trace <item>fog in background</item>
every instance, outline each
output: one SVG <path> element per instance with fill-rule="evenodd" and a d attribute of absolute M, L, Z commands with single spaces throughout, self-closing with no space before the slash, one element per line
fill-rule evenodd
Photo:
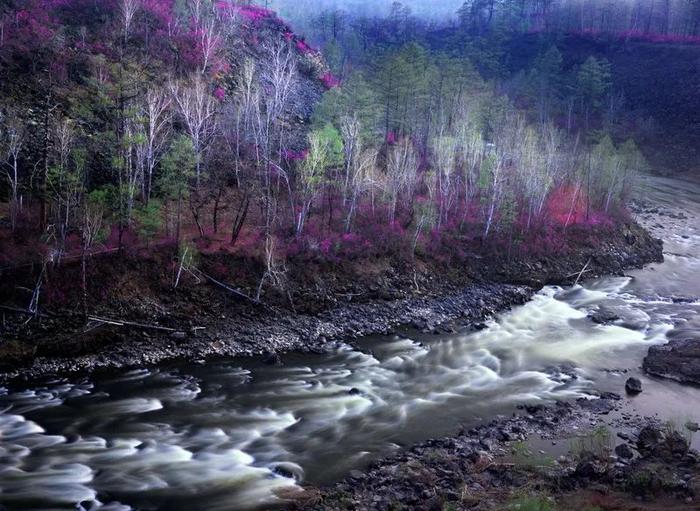
<path fill-rule="evenodd" d="M 304 18 L 316 15 L 321 10 L 331 8 L 339 8 L 354 14 L 363 13 L 370 15 L 385 15 L 389 13 L 394 0 L 268 0 L 267 5 L 280 13 L 283 17 L 295 22 L 303 21 Z M 413 14 L 425 18 L 433 19 L 438 18 L 453 17 L 465 0 L 402 0 L 402 4 L 410 8 Z M 258 2 L 264 4 L 264 0 Z"/>

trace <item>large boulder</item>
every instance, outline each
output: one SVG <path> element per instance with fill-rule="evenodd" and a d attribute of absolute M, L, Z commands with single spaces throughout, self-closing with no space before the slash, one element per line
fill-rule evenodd
<path fill-rule="evenodd" d="M 668 344 L 660 346 L 654 346 L 650 348 L 647 356 L 643 362 L 643 368 L 648 374 L 671 379 L 684 383 L 700 385 L 700 340 L 694 339 L 672 340 Z"/>

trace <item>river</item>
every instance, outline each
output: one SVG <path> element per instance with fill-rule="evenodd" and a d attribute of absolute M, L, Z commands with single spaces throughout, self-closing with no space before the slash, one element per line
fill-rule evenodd
<path fill-rule="evenodd" d="M 237 361 L 136 370 L 108 379 L 52 383 L 39 388 L 0 390 L 0 503 L 14 509 L 76 509 L 128 510 L 132 509 L 203 510 L 207 511 L 268 508 L 297 491 L 300 482 L 330 483 L 392 450 L 513 412 L 518 404 L 588 397 L 592 389 L 621 392 L 629 375 L 641 377 L 645 391 L 625 402 L 625 411 L 677 422 L 700 421 L 700 389 L 642 376 L 640 366 L 648 346 L 674 338 L 700 335 L 700 232 L 696 223 L 700 204 L 700 182 L 647 176 L 639 186 L 647 201 L 663 210 L 662 228 L 653 218 L 648 226 L 665 241 L 665 261 L 620 277 L 601 278 L 570 289 L 546 287 L 527 304 L 492 319 L 482 331 L 466 330 L 448 335 L 432 335 L 406 331 L 397 336 L 366 338 L 355 347 L 339 343 L 328 355 L 285 355 L 283 367 Z M 588 316 L 602 311 L 620 318 L 609 324 L 597 324 Z"/>

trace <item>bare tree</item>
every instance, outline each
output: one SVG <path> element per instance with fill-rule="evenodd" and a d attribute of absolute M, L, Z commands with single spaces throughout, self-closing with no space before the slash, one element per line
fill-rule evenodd
<path fill-rule="evenodd" d="M 284 132 L 282 128 L 285 110 L 288 106 L 288 101 L 293 90 L 298 85 L 296 80 L 297 72 L 295 55 L 287 42 L 280 42 L 271 45 L 266 48 L 267 57 L 261 70 L 261 84 L 266 93 L 264 98 L 265 104 L 265 122 L 264 127 L 266 134 L 265 139 L 267 143 L 265 150 L 265 157 L 271 160 L 273 150 L 277 151 L 277 162 L 282 160 L 281 152 L 284 145 Z M 270 145 L 276 141 L 276 149 Z"/>
<path fill-rule="evenodd" d="M 73 120 L 67 118 L 56 122 L 53 129 L 53 137 L 57 158 L 57 163 L 50 171 L 48 183 L 55 205 L 55 212 L 62 248 L 68 233 L 70 223 L 74 208 L 78 206 L 80 199 L 80 193 L 82 186 L 82 177 L 72 172 L 70 159 L 75 140 L 75 132 Z"/>
<path fill-rule="evenodd" d="M 352 224 L 361 195 L 366 189 L 372 189 L 373 185 L 373 176 L 375 171 L 378 154 L 375 149 L 370 148 L 364 151 L 353 159 L 352 165 L 350 169 L 349 194 L 345 224 L 345 232 L 351 232 Z"/>
<path fill-rule="evenodd" d="M 505 185 L 505 154 L 501 151 L 492 149 L 483 162 L 487 165 L 482 171 L 485 171 L 489 178 L 488 197 L 486 204 L 486 220 L 484 230 L 484 239 L 487 239 L 491 231 L 496 214 L 503 198 Z"/>
<path fill-rule="evenodd" d="M 406 137 L 390 148 L 387 163 L 387 173 L 386 192 L 389 199 L 388 217 L 389 223 L 393 223 L 395 220 L 397 204 L 400 197 L 405 197 L 408 203 L 412 203 L 413 196 L 415 189 L 417 178 L 417 173 L 419 166 L 419 156 L 413 145 L 412 141 Z"/>
<path fill-rule="evenodd" d="M 126 45 L 130 35 L 131 29 L 135 15 L 139 8 L 142 0 L 120 0 L 119 11 L 121 20 L 123 35 L 123 40 Z"/>
<path fill-rule="evenodd" d="M 358 170 L 358 161 L 360 157 L 362 148 L 360 135 L 361 127 L 359 122 L 355 116 L 344 116 L 341 121 L 341 134 L 343 141 L 345 165 L 344 164 L 343 187 L 342 191 L 343 199 L 343 205 L 346 205 L 351 191 L 351 183 L 354 179 L 353 174 Z"/>
<path fill-rule="evenodd" d="M 445 136 L 439 136 L 434 139 L 432 143 L 432 149 L 435 165 L 437 172 L 437 182 L 439 193 L 438 207 L 439 211 L 438 226 L 439 228 L 444 221 L 448 221 L 449 213 L 454 203 L 454 183 L 457 165 L 456 154 L 457 156 L 457 146 L 455 137 Z"/>
<path fill-rule="evenodd" d="M 299 167 L 299 195 L 301 199 L 301 207 L 297 219 L 296 232 L 299 236 L 302 232 L 313 202 L 319 189 L 322 185 L 330 159 L 330 149 L 328 140 L 316 132 L 312 132 L 308 137 L 309 145 L 309 152 L 307 158 L 303 161 Z"/>
<path fill-rule="evenodd" d="M 218 32 L 215 19 L 211 18 L 199 27 L 199 42 L 202 55 L 202 61 L 201 74 L 205 75 L 221 46 L 221 38 Z"/>
<path fill-rule="evenodd" d="M 11 193 L 10 208 L 10 215 L 11 227 L 13 231 L 16 229 L 17 219 L 20 212 L 19 189 L 20 178 L 19 171 L 19 159 L 23 148 L 25 136 L 25 128 L 16 112 L 12 110 L 8 110 L 5 117 L 4 128 L 4 134 L 0 130 L 0 136 L 2 136 L 4 159 L 5 174 L 9 184 Z"/>
<path fill-rule="evenodd" d="M 81 284 L 83 313 L 87 320 L 89 310 L 88 303 L 87 272 L 87 257 L 92 247 L 99 237 L 103 226 L 105 208 L 105 204 L 103 196 L 97 192 L 84 197 L 81 216 L 82 220 L 81 225 Z"/>
<path fill-rule="evenodd" d="M 141 159 L 144 163 L 144 186 L 143 195 L 147 203 L 150 199 L 152 194 L 154 171 L 162 156 L 170 133 L 172 114 L 170 107 L 173 101 L 161 88 L 152 88 L 147 91 L 144 104 L 141 105 L 141 124 L 139 128 L 141 135 L 138 149 L 142 154 Z"/>
<path fill-rule="evenodd" d="M 208 84 L 198 75 L 185 82 L 181 83 L 171 82 L 170 87 L 171 93 L 178 107 L 179 112 L 186 129 L 188 135 L 192 142 L 195 155 L 195 176 L 198 189 L 201 178 L 203 155 L 216 132 L 217 126 L 217 113 L 216 102 L 209 90 Z"/>

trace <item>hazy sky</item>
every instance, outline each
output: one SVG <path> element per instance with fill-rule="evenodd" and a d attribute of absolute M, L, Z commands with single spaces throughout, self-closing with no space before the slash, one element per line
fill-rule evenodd
<path fill-rule="evenodd" d="M 394 0 L 270 0 L 270 6 L 286 17 L 296 18 L 303 14 L 316 13 L 324 8 L 336 6 L 349 11 L 356 11 L 361 10 L 368 13 L 386 13 Z M 402 0 L 403 4 L 409 6 L 415 14 L 427 17 L 442 17 L 455 13 L 464 0 Z"/>

